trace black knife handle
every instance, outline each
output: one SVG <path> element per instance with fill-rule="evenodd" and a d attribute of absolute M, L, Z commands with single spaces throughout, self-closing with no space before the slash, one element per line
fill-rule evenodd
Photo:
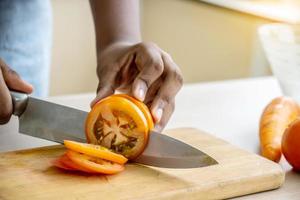
<path fill-rule="evenodd" d="M 28 102 L 28 96 L 27 94 L 14 91 L 10 91 L 11 97 L 12 97 L 13 107 L 13 114 L 17 116 L 21 116 L 25 110 Z"/>

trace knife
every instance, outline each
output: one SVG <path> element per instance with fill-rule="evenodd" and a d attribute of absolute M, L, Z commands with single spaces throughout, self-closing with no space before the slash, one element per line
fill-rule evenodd
<path fill-rule="evenodd" d="M 13 114 L 19 117 L 19 133 L 20 133 L 48 140 L 63 144 L 63 140 L 71 140 L 81 142 L 86 142 L 84 127 L 84 123 L 87 115 L 87 112 L 79 110 L 69 107 L 49 102 L 44 100 L 29 96 L 27 94 L 11 91 L 11 93 L 14 109 Z M 166 135 L 152 131 L 151 131 L 148 144 L 142 155 L 141 155 L 133 161 L 141 164 L 159 167 L 170 168 L 194 168 L 208 166 L 217 164 L 217 161 L 203 152 L 187 144 Z"/>

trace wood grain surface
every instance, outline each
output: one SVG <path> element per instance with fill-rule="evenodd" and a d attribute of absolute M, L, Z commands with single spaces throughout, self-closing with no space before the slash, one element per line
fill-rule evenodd
<path fill-rule="evenodd" d="M 54 146 L 2 153 L 0 155 L 0 199 L 9 200 L 23 199 L 21 200 L 35 199 L 137 199 L 220 199 L 244 195 L 277 188 L 281 186 L 284 181 L 284 173 L 280 166 L 259 156 L 237 148 L 226 142 L 211 135 L 196 129 L 184 128 L 166 131 L 165 133 L 183 141 L 207 153 L 217 160 L 219 164 L 202 168 L 186 169 L 173 169 L 159 168 L 139 165 L 134 163 L 126 165 L 126 170 L 120 174 L 111 176 L 91 175 L 80 173 L 74 173 L 66 172 L 51 166 L 51 161 L 63 153 L 64 149 L 62 146 Z"/>

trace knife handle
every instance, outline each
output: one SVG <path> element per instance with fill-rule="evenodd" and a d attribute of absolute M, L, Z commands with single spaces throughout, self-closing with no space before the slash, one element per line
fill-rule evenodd
<path fill-rule="evenodd" d="M 13 115 L 19 116 L 20 117 L 22 115 L 26 108 L 28 101 L 28 96 L 27 94 L 14 91 L 10 91 L 11 97 L 12 97 L 13 107 Z"/>

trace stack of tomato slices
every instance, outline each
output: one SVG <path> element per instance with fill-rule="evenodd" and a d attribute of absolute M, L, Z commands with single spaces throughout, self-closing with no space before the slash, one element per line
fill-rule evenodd
<path fill-rule="evenodd" d="M 115 174 L 120 172 L 124 170 L 124 165 L 128 159 L 122 155 L 115 153 L 108 149 L 104 147 L 97 145 L 76 142 L 74 141 L 65 140 L 64 144 L 67 149 L 66 153 L 57 159 L 52 162 L 57 167 L 65 170 L 76 171 L 80 171 L 88 173 L 99 174 Z"/>
<path fill-rule="evenodd" d="M 144 103 L 130 96 L 123 94 L 116 94 L 105 98 L 96 103 L 88 114 L 85 123 L 85 132 L 88 144 L 70 141 L 63 141 L 67 149 L 68 149 L 66 153 L 53 163 L 54 165 L 65 170 L 82 171 L 91 173 L 114 174 L 124 170 L 124 164 L 128 161 L 126 159 L 133 160 L 139 156 L 144 150 L 148 142 L 150 132 L 154 125 L 153 119 L 149 109 Z"/>

